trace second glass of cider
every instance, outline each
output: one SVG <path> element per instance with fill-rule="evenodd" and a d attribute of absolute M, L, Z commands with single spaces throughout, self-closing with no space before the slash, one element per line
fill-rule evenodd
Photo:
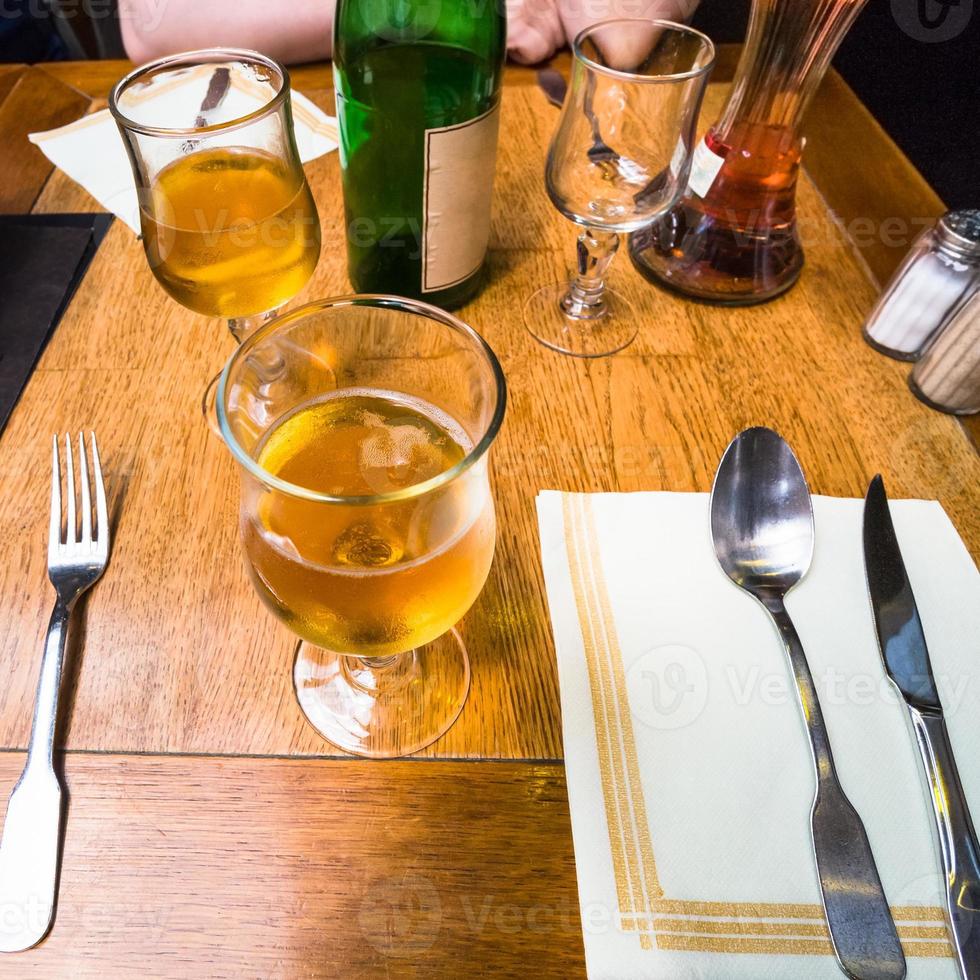
<path fill-rule="evenodd" d="M 493 559 L 496 525 L 488 474 L 488 452 L 503 418 L 506 386 L 494 353 L 470 327 L 436 307 L 397 297 L 353 296 L 300 307 L 262 327 L 239 348 L 221 376 L 216 401 L 217 427 L 242 470 L 241 535 L 251 581 L 267 606 L 300 640 L 293 673 L 297 698 L 310 723 L 330 742 L 349 752 L 369 756 L 402 756 L 430 744 L 452 725 L 466 700 L 470 675 L 468 656 L 456 627 L 482 591 Z"/>

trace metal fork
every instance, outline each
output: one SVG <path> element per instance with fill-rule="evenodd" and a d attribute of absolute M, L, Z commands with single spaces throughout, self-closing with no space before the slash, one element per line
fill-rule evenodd
<path fill-rule="evenodd" d="M 65 531 L 62 535 L 61 471 L 57 435 L 53 439 L 51 506 L 48 546 L 48 576 L 57 594 L 44 648 L 27 760 L 21 776 L 9 799 L 0 847 L 0 951 L 13 952 L 37 945 L 50 928 L 55 902 L 63 791 L 53 766 L 53 751 L 61 677 L 70 615 L 80 596 L 100 578 L 107 564 L 110 542 L 106 498 L 95 434 L 90 433 L 95 503 L 95 524 L 92 512 L 92 497 L 83 435 L 79 434 L 80 532 L 76 521 L 76 500 L 71 438 L 65 435 L 66 483 Z"/>

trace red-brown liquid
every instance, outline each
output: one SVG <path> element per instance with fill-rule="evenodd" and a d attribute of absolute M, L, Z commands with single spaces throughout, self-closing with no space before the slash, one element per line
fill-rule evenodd
<path fill-rule="evenodd" d="M 630 248 L 641 271 L 654 270 L 657 279 L 686 293 L 721 302 L 754 302 L 778 294 L 794 282 L 802 265 L 802 253 L 796 233 L 794 202 L 801 147 L 794 133 L 786 127 L 744 122 L 734 125 L 725 139 L 710 130 L 704 138 L 709 149 L 724 161 L 703 199 L 689 189 L 680 203 L 661 220 L 633 237 Z"/>

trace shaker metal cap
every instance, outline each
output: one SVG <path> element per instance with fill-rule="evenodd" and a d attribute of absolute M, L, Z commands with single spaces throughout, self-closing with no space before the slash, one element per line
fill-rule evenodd
<path fill-rule="evenodd" d="M 980 209 L 965 209 L 947 212 L 938 222 L 937 229 L 942 246 L 964 257 L 980 257 Z"/>

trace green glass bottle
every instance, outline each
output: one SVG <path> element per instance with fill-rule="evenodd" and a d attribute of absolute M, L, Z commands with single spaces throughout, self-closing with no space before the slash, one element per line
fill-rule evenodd
<path fill-rule="evenodd" d="M 345 209 L 349 276 L 357 292 L 384 292 L 417 298 L 448 308 L 466 302 L 480 287 L 489 233 L 491 194 L 496 150 L 501 80 L 506 47 L 504 0 L 339 0 L 335 17 L 334 71 Z"/>

